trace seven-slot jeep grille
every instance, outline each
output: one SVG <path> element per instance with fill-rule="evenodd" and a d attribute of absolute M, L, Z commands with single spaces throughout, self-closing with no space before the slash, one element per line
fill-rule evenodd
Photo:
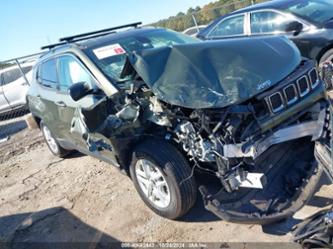
<path fill-rule="evenodd" d="M 288 85 L 276 92 L 272 94 L 265 98 L 265 100 L 270 110 L 273 114 L 277 113 L 291 105 L 311 92 L 319 83 L 318 75 L 316 70 L 317 69 L 313 68 L 306 74 L 297 79 L 296 81 Z"/>

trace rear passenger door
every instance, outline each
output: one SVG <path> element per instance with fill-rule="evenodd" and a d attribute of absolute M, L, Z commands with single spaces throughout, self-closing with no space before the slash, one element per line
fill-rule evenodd
<path fill-rule="evenodd" d="M 36 97 L 36 101 L 35 105 L 38 106 L 39 112 L 44 122 L 50 130 L 52 132 L 53 136 L 57 138 L 61 138 L 61 134 L 59 128 L 59 119 L 56 102 L 58 101 L 58 84 L 57 67 L 57 63 L 56 59 L 52 58 L 42 62 L 39 67 L 37 75 L 37 79 L 39 86 L 38 93 Z"/>
<path fill-rule="evenodd" d="M 206 37 L 209 39 L 217 39 L 226 38 L 241 37 L 246 35 L 247 34 L 247 30 L 245 14 L 237 14 L 239 15 L 230 16 L 223 19 L 213 27 Z"/>

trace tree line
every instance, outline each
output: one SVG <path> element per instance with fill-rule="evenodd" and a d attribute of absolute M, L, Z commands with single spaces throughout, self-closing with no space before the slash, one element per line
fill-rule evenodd
<path fill-rule="evenodd" d="M 221 16 L 250 5 L 266 1 L 267 0 L 240 0 L 236 1 L 224 0 L 217 0 L 219 1 L 212 2 L 203 6 L 202 8 L 198 6 L 194 8 L 189 8 L 186 13 L 180 11 L 176 16 L 172 16 L 168 18 L 160 20 L 150 25 L 161 27 L 172 29 L 178 31 L 183 31 L 190 27 L 195 26 L 194 17 L 198 25 L 205 25 L 209 23 L 215 19 Z"/>

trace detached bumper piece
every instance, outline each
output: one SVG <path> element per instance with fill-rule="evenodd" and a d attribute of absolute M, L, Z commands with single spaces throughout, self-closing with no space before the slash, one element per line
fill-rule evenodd
<path fill-rule="evenodd" d="M 206 187 L 202 186 L 199 189 L 203 198 L 205 208 L 224 220 L 237 223 L 262 224 L 266 224 L 273 223 L 291 216 L 297 211 L 304 206 L 314 193 L 323 171 L 322 166 L 318 164 L 314 158 L 313 153 L 314 148 L 313 144 L 306 140 L 299 140 L 299 141 L 284 143 L 271 148 L 260 158 L 256 165 L 265 175 L 267 180 L 263 189 L 240 189 L 236 191 L 228 194 L 223 188 L 216 194 L 209 193 Z"/>
<path fill-rule="evenodd" d="M 331 150 L 327 144 L 325 143 L 316 142 L 315 152 L 315 156 L 318 162 L 322 165 L 325 172 L 332 182 L 333 182 L 333 174 L 332 159 L 331 155 L 332 156 Z"/>
<path fill-rule="evenodd" d="M 323 210 L 313 215 L 306 219 L 302 222 L 297 225 L 293 233 L 293 241 L 302 245 L 302 248 L 333 248 L 333 212 L 333 209 Z"/>

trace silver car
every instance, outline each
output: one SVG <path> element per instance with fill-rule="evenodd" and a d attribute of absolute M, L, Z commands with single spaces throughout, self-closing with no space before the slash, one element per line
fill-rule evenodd
<path fill-rule="evenodd" d="M 4 69 L 0 71 L 0 114 L 9 112 L 24 108 L 26 105 L 26 95 L 29 88 L 29 83 L 32 77 L 32 68 L 35 63 L 25 63 L 21 64 L 21 68 L 17 65 L 11 66 Z"/>

